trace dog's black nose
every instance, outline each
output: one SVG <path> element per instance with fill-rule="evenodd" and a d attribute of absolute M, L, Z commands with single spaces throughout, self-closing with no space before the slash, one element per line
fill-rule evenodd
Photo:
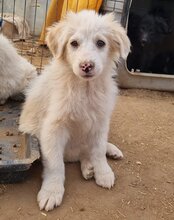
<path fill-rule="evenodd" d="M 144 46 L 146 45 L 147 41 L 146 39 L 142 39 L 141 41 L 141 45 Z"/>
<path fill-rule="evenodd" d="M 95 64 L 91 61 L 87 62 L 83 62 L 79 64 L 81 65 L 79 65 L 81 70 L 86 73 L 90 74 L 90 71 L 93 70 L 95 65 L 93 65 Z"/>

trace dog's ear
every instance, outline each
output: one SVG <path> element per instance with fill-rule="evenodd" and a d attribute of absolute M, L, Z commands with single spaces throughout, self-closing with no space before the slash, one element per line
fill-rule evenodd
<path fill-rule="evenodd" d="M 115 52 L 117 52 L 119 49 L 120 56 L 125 59 L 126 59 L 130 51 L 130 45 L 131 47 L 130 41 L 127 35 L 125 30 L 115 19 L 114 13 L 109 13 L 111 14 L 107 14 L 104 16 L 107 22 L 109 23 L 110 29 L 109 37 L 111 42 L 110 41 L 111 50 Z"/>
<path fill-rule="evenodd" d="M 118 47 L 120 51 L 120 56 L 124 59 L 126 59 L 130 51 L 130 48 L 131 44 L 129 39 L 127 35 L 125 30 L 120 26 L 120 27 L 115 29 L 114 37 L 115 36 L 114 42 L 117 48 Z"/>
<path fill-rule="evenodd" d="M 66 22 L 67 21 L 63 20 L 59 22 L 54 24 L 49 28 L 47 33 L 46 40 L 47 45 L 52 53 L 54 57 L 56 57 L 60 58 L 63 54 L 65 47 L 66 43 L 68 40 L 67 30 L 66 26 Z"/>

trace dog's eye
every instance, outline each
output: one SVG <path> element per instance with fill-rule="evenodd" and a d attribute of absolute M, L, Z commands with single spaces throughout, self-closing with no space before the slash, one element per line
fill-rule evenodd
<path fill-rule="evenodd" d="M 100 48 L 104 47 L 105 46 L 105 42 L 101 40 L 98 40 L 96 43 L 97 47 Z"/>
<path fill-rule="evenodd" d="M 71 46 L 76 47 L 80 46 L 79 45 L 77 41 L 73 41 L 69 44 L 71 44 Z"/>

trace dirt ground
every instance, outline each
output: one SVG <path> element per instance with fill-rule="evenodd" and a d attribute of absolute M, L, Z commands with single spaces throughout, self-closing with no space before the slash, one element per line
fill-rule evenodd
<path fill-rule="evenodd" d="M 37 204 L 36 196 L 41 184 L 41 176 L 42 168 L 40 163 L 38 162 L 33 165 L 27 180 L 22 183 L 0 186 L 0 219 L 5 220 L 92 220 L 174 220 L 174 122 L 174 95 L 170 93 L 146 91 L 142 90 L 121 90 L 118 98 L 118 102 L 112 118 L 109 138 L 111 142 L 119 146 L 124 154 L 124 159 L 120 161 L 108 160 L 117 177 L 115 185 L 111 190 L 107 190 L 100 187 L 95 184 L 94 180 L 87 181 L 83 179 L 80 170 L 79 164 L 66 164 L 66 170 L 65 195 L 61 206 L 50 212 L 40 211 Z"/>
<path fill-rule="evenodd" d="M 24 41 L 18 41 L 14 42 L 14 44 L 17 49 L 18 53 L 24 57 L 31 63 L 37 67 L 38 72 L 41 72 L 42 68 L 48 63 L 51 58 L 51 54 L 47 47 L 46 46 L 42 46 L 40 45 L 38 40 L 36 39 L 29 39 Z"/>

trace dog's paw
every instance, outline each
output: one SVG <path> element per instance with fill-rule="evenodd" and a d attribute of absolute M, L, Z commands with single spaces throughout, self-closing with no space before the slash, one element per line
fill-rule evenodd
<path fill-rule="evenodd" d="M 114 145 L 110 143 L 107 143 L 107 156 L 113 159 L 123 159 L 123 153 L 120 151 L 122 150 L 120 150 Z"/>
<path fill-rule="evenodd" d="M 90 162 L 86 161 L 82 161 L 81 164 L 81 169 L 83 177 L 87 180 L 92 178 L 94 175 L 94 168 Z"/>
<path fill-rule="evenodd" d="M 57 185 L 54 187 L 49 187 L 46 189 L 42 187 L 38 194 L 37 199 L 37 200 L 39 204 L 40 210 L 46 209 L 44 210 L 49 211 L 51 210 L 55 207 L 59 206 L 61 203 L 63 198 L 64 190 L 64 186 L 57 186 Z"/>
<path fill-rule="evenodd" d="M 105 188 L 108 188 L 109 189 L 114 186 L 115 178 L 114 174 L 112 170 L 109 171 L 105 173 L 95 173 L 95 176 L 96 184 Z"/>

